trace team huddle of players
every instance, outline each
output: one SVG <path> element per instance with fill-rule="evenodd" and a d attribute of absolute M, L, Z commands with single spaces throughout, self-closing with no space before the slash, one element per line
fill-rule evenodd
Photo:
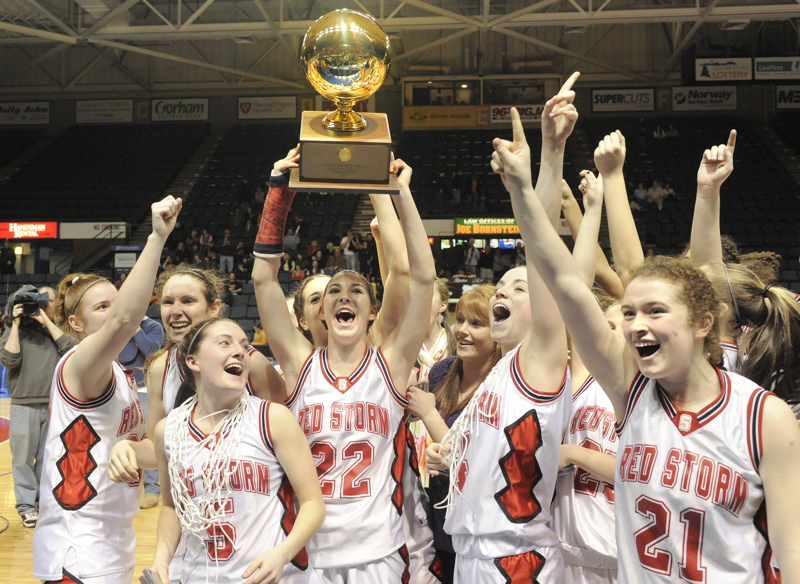
<path fill-rule="evenodd" d="M 700 167 L 690 258 L 643 258 L 622 177 L 626 141 L 618 131 L 605 137 L 595 152 L 596 172 L 581 173 L 585 216 L 578 217 L 562 178 L 564 146 L 578 119 L 572 88 L 577 72 L 544 107 L 539 175 L 533 186 L 531 156 L 517 112 L 512 112 L 513 140 L 495 139 L 491 165 L 508 190 L 527 253 L 527 266 L 511 269 L 493 286 L 480 286 L 458 300 L 453 330 L 441 323 L 448 293 L 436 279 L 430 247 L 410 190 L 411 169 L 400 159 L 392 163 L 399 194 L 372 196 L 385 292 L 380 307 L 368 282 L 355 271 L 307 278 L 296 294 L 291 314 L 278 281 L 285 221 L 293 199 L 286 173 L 299 164 L 298 148 L 275 163 L 256 242 L 253 276 L 261 320 L 280 371 L 252 348 L 239 325 L 221 316 L 221 284 L 216 273 L 182 265 L 163 273 L 156 283 L 169 344 L 147 362 L 149 409 L 145 417 L 130 378 L 115 360 L 145 314 L 163 246 L 181 210 L 181 200 L 169 197 L 152 206 L 153 230 L 139 259 L 121 289 L 95 274 L 71 274 L 59 284 L 55 320 L 81 342 L 61 360 L 54 375 L 38 524 L 34 536 L 34 576 L 46 582 L 130 583 L 134 577 L 135 541 L 132 517 L 138 511 L 140 470 L 158 468 L 163 494 L 152 572 L 164 582 L 280 582 L 312 584 L 566 582 L 800 582 L 800 521 L 794 496 L 800 480 L 800 431 L 790 406 L 797 403 L 800 369 L 792 346 L 800 337 L 800 306 L 791 292 L 762 281 L 746 266 L 724 263 L 719 228 L 720 187 L 732 172 L 736 136 L 705 151 Z M 617 270 L 611 270 L 596 249 L 604 202 Z M 554 228 L 562 211 L 576 233 L 571 254 Z"/>

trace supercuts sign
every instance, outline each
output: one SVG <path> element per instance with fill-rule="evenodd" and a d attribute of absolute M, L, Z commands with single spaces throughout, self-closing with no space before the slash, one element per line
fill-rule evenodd
<path fill-rule="evenodd" d="M 13 239 L 34 238 L 45 239 L 58 237 L 58 222 L 0 222 L 0 239 Z"/>

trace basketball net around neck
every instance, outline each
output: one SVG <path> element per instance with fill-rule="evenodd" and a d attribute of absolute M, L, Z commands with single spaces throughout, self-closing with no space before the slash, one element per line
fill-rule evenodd
<path fill-rule="evenodd" d="M 461 465 L 464 461 L 470 440 L 478 438 L 480 431 L 480 424 L 476 423 L 478 419 L 478 409 L 481 398 L 486 389 L 486 380 L 484 380 L 474 393 L 470 400 L 464 408 L 456 421 L 441 441 L 441 445 L 451 443 L 451 450 L 443 458 L 443 463 L 448 466 L 449 479 L 448 494 L 444 500 L 434 504 L 434 508 L 448 510 L 453 506 L 456 494 L 462 497 L 473 512 L 475 511 L 468 499 L 464 498 L 461 490 L 458 485 L 458 472 Z"/>
<path fill-rule="evenodd" d="M 189 433 L 189 422 L 199 400 L 196 393 L 175 412 L 179 418 L 169 439 L 170 457 L 168 468 L 174 507 L 180 521 L 182 532 L 199 542 L 193 554 L 185 560 L 180 572 L 192 561 L 201 550 L 205 550 L 208 533 L 227 538 L 230 544 L 234 544 L 226 530 L 213 528 L 223 522 L 231 495 L 230 478 L 235 472 L 238 462 L 232 460 L 239 448 L 246 431 L 246 426 L 242 421 L 249 403 L 248 393 L 244 390 L 238 402 L 202 440 L 198 441 Z M 191 467 L 186 463 L 192 459 L 189 455 L 198 449 L 208 449 L 209 454 L 200 471 L 201 485 L 196 491 L 196 496 L 191 498 L 187 480 L 195 480 L 185 472 Z M 206 583 L 208 580 L 210 558 L 206 554 Z M 219 560 L 214 560 L 217 565 L 215 582 L 219 574 Z"/>

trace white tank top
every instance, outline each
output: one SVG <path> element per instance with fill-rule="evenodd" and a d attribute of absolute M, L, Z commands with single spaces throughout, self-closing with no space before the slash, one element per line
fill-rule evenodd
<path fill-rule="evenodd" d="M 405 428 L 403 421 L 407 399 L 398 392 L 391 378 L 387 364 L 378 348 L 368 348 L 361 362 L 349 376 L 336 378 L 328 364 L 327 347 L 315 349 L 301 369 L 295 389 L 286 404 L 297 418 L 309 442 L 314 456 L 327 514 L 323 524 L 308 544 L 310 563 L 316 568 L 330 568 L 356 565 L 378 560 L 396 551 L 405 543 L 401 519 L 403 499 L 402 481 L 405 462 Z"/>
<path fill-rule="evenodd" d="M 43 463 L 40 490 L 40 515 L 34 535 L 34 576 L 41 580 L 61 580 L 67 551 L 74 548 L 79 568 L 77 578 L 98 577 L 131 569 L 135 564 L 135 534 L 131 518 L 139 511 L 139 481 L 128 483 L 114 483 L 108 476 L 108 462 L 113 446 L 123 440 L 141 440 L 145 434 L 145 420 L 132 373 L 128 375 L 118 363 L 112 363 L 112 377 L 106 391 L 94 400 L 82 401 L 72 396 L 63 378 L 63 366 L 78 347 L 67 353 L 59 362 L 54 373 L 50 397 L 50 419 Z"/>
<path fill-rule="evenodd" d="M 776 581 L 770 567 L 771 553 L 766 535 L 766 512 L 763 487 L 758 471 L 761 454 L 761 429 L 764 400 L 771 394 L 738 374 L 718 371 L 721 392 L 717 399 L 698 413 L 679 411 L 655 381 L 639 374 L 632 384 L 624 418 L 618 425 L 619 442 L 616 475 L 617 534 L 620 582 L 698 582 L 739 584 Z"/>
<path fill-rule="evenodd" d="M 269 424 L 269 409 L 273 404 L 250 395 L 241 423 L 247 426 L 241 444 L 229 463 L 236 466 L 229 483 L 230 492 L 224 521 L 208 529 L 202 542 L 195 536 L 183 532 L 179 547 L 170 565 L 170 580 L 176 582 L 217 582 L 221 584 L 238 584 L 242 582 L 241 574 L 258 555 L 280 544 L 291 530 L 296 517 L 294 492 L 275 454 Z M 211 450 L 198 444 L 207 436 L 190 420 L 188 441 L 198 446 L 188 449 L 186 460 L 181 461 L 182 476 L 193 500 L 203 487 L 202 468 L 208 461 Z M 165 430 L 165 436 L 175 435 L 177 421 L 184 418 L 188 404 L 184 404 L 168 415 Z M 304 549 L 292 562 L 304 569 L 307 565 L 307 554 Z M 177 464 L 172 457 L 169 438 L 164 445 L 169 465 Z M 284 570 L 284 574 L 297 572 L 290 562 Z"/>
<path fill-rule="evenodd" d="M 571 405 L 569 372 L 565 370 L 564 378 L 554 393 L 543 392 L 532 387 L 521 376 L 518 347 L 504 356 L 495 366 L 476 393 L 479 404 L 473 415 L 463 461 L 456 477 L 462 493 L 455 495 L 443 528 L 451 535 L 456 553 L 479 558 L 495 558 L 518 554 L 541 547 L 558 545 L 558 539 L 548 526 L 558 466 L 562 433 L 567 423 Z"/>

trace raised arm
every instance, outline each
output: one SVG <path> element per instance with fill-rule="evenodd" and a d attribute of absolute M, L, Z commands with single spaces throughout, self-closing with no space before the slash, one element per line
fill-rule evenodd
<path fill-rule="evenodd" d="M 170 196 L 151 206 L 153 229 L 141 254 L 130 274 L 120 289 L 105 322 L 99 330 L 82 340 L 72 356 L 64 365 L 64 376 L 71 391 L 76 398 L 85 401 L 99 397 L 108 387 L 112 376 L 111 366 L 139 326 L 148 307 L 163 247 L 175 224 L 183 201 Z"/>
<path fill-rule="evenodd" d="M 312 347 L 306 338 L 294 327 L 289 313 L 285 308 L 286 301 L 278 280 L 283 250 L 283 236 L 287 217 L 295 194 L 288 190 L 288 178 L 284 173 L 290 169 L 298 166 L 299 156 L 299 146 L 289 151 L 286 157 L 276 162 L 270 180 L 270 187 L 265 200 L 259 230 L 254 247 L 255 258 L 252 275 L 259 314 L 272 351 L 284 372 L 286 391 L 292 391 L 298 374 Z"/>
<path fill-rule="evenodd" d="M 600 141 L 594 153 L 595 165 L 603 179 L 604 195 L 611 245 L 616 270 L 623 284 L 627 283 L 633 270 L 644 261 L 644 255 L 628 199 L 623 172 L 623 167 L 626 155 L 626 140 L 618 129 Z"/>
<path fill-rule="evenodd" d="M 492 169 L 499 173 L 510 195 L 515 219 L 526 247 L 527 288 L 531 314 L 531 328 L 520 349 L 522 370 L 526 380 L 534 386 L 551 391 L 558 386 L 563 375 L 567 357 L 567 346 L 564 325 L 555 302 L 528 256 L 528 240 L 533 236 L 531 223 L 537 210 L 540 218 L 546 222 L 545 229 L 558 238 L 554 229 L 554 221 L 536 195 L 531 183 L 530 152 L 517 110 L 512 107 L 513 142 L 495 139 L 495 151 L 492 156 Z M 557 185 L 560 199 L 561 180 L 560 175 Z"/>
<path fill-rule="evenodd" d="M 602 215 L 603 195 L 603 176 L 596 177 L 591 171 L 585 170 L 580 173 L 586 185 L 584 191 L 584 204 L 586 212 L 582 219 L 573 250 L 573 259 L 587 288 L 591 288 L 594 283 L 597 260 L 597 243 Z"/>
<path fill-rule="evenodd" d="M 616 298 L 622 297 L 623 287 L 619 277 L 609 264 L 607 259 L 599 244 L 595 244 L 595 251 L 596 260 L 594 269 L 595 273 L 594 280 L 606 293 Z M 566 181 L 562 179 L 562 212 L 573 239 L 576 240 L 583 219 L 583 215 L 579 205 Z"/>
<path fill-rule="evenodd" d="M 720 229 L 720 187 L 733 171 L 733 158 L 737 134 L 736 130 L 731 130 L 727 144 L 721 144 L 705 150 L 697 175 L 697 192 L 690 241 L 691 258 L 696 265 L 703 265 L 711 263 L 722 263 L 723 259 Z"/>
<path fill-rule="evenodd" d="M 546 102 L 541 118 L 542 147 L 540 157 L 540 168 L 535 190 L 554 227 L 559 218 L 564 155 L 567 138 L 571 135 L 578 118 L 578 112 L 574 105 L 575 93 L 571 88 L 581 73 L 575 72 L 567 80 L 556 95 Z"/>
<path fill-rule="evenodd" d="M 539 296 L 531 286 L 532 312 L 536 304 L 548 305 L 544 310 L 550 312 L 549 321 L 560 311 L 568 330 L 586 365 L 604 389 L 610 392 L 610 397 L 618 414 L 623 414 L 627 389 L 626 382 L 633 377 L 635 370 L 628 372 L 621 357 L 625 348 L 622 340 L 615 336 L 609 327 L 599 306 L 584 283 L 567 249 L 553 228 L 530 183 L 530 160 L 521 123 L 516 109 L 512 109 L 512 122 L 514 126 L 514 142 L 510 146 L 497 138 L 494 143 L 495 149 L 492 162 L 493 169 L 499 173 L 511 195 L 517 222 L 524 230 L 530 278 L 540 276 L 550 291 Z M 563 337 L 563 331 L 559 331 L 550 323 L 550 338 L 542 339 L 543 350 L 550 350 L 551 359 L 559 356 L 552 353 L 553 339 Z M 532 313 L 534 323 L 538 324 L 539 310 Z M 564 356 L 566 351 L 564 340 Z"/>
<path fill-rule="evenodd" d="M 380 345 L 383 339 L 395 329 L 404 310 L 410 275 L 409 261 L 405 252 L 406 246 L 402 229 L 390 196 L 370 194 L 370 196 L 376 215 L 375 227 L 371 226 L 375 240 L 377 254 L 384 290 L 381 308 L 370 332 L 373 345 Z"/>
<path fill-rule="evenodd" d="M 410 268 L 410 278 L 405 311 L 396 328 L 385 340 L 382 346 L 388 362 L 392 377 L 395 381 L 398 391 L 405 395 L 406 391 L 406 380 L 420 349 L 428 328 L 419 324 L 428 322 L 435 278 L 435 267 L 426 232 L 409 187 L 412 169 L 399 159 L 392 162 L 391 171 L 397 175 L 399 190 L 398 194 L 393 196 L 395 204 L 405 238 L 405 246 Z"/>

